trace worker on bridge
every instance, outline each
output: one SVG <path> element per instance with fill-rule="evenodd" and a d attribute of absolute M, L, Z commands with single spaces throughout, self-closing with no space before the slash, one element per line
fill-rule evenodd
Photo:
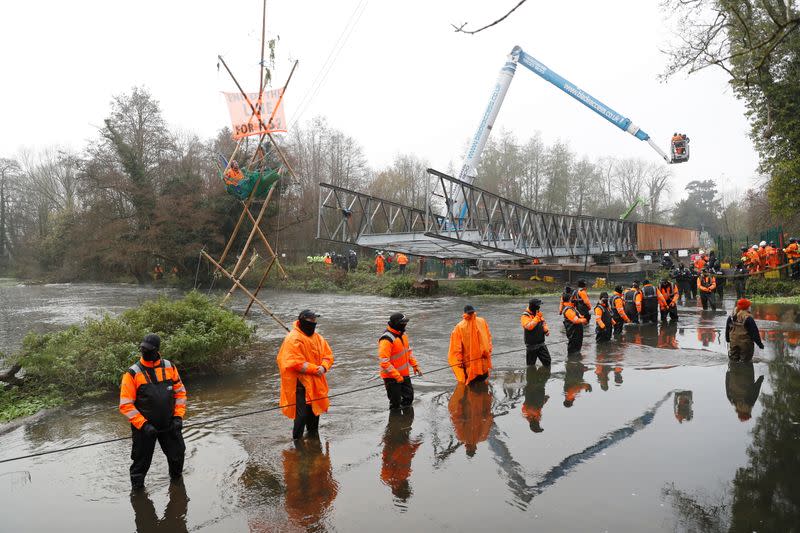
<path fill-rule="evenodd" d="M 705 268 L 697 281 L 697 287 L 700 293 L 701 302 L 703 310 L 707 310 L 710 304 L 713 311 L 716 311 L 717 304 L 715 291 L 716 287 L 716 278 Z"/>
<path fill-rule="evenodd" d="M 661 282 L 659 289 L 659 296 L 660 318 L 662 322 L 666 322 L 668 316 L 670 321 L 675 323 L 678 319 L 677 305 L 678 299 L 678 287 L 665 278 Z"/>
<path fill-rule="evenodd" d="M 733 313 L 727 317 L 725 335 L 726 340 L 729 344 L 729 359 L 736 361 L 743 361 L 747 362 L 751 361 L 754 354 L 754 345 L 758 345 L 760 349 L 764 349 L 759 330 L 754 320 L 750 311 L 751 302 L 744 298 L 737 301 L 736 308 Z"/>
<path fill-rule="evenodd" d="M 624 324 L 632 322 L 625 312 L 624 305 L 623 288 L 621 285 L 617 285 L 610 299 L 610 307 L 612 312 L 613 324 L 613 335 L 619 335 L 623 330 Z"/>
<path fill-rule="evenodd" d="M 528 307 L 521 316 L 521 325 L 524 331 L 524 340 L 526 348 L 526 365 L 530 366 L 535 365 L 537 359 L 541 361 L 542 365 L 547 366 L 551 365 L 551 358 L 547 347 L 545 343 L 545 337 L 550 335 L 548 326 L 540 309 L 542 301 L 538 298 L 534 298 L 529 301 Z"/>
<path fill-rule="evenodd" d="M 475 308 L 469 304 L 464 307 L 462 319 L 454 328 L 451 334 L 448 355 L 448 362 L 458 382 L 467 384 L 481 382 L 486 380 L 492 367 L 491 355 L 493 350 L 492 343 L 492 337 L 487 322 L 482 318 L 477 316 Z"/>
<path fill-rule="evenodd" d="M 603 292 L 600 294 L 600 298 L 594 309 L 595 314 L 596 332 L 596 342 L 600 343 L 610 341 L 613 333 L 613 318 L 611 309 L 609 305 L 609 296 L 607 292 Z"/>

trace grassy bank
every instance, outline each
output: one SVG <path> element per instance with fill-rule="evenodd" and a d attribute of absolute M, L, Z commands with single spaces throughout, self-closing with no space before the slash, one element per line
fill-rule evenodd
<path fill-rule="evenodd" d="M 138 345 L 145 333 L 154 332 L 162 337 L 161 353 L 178 366 L 182 375 L 218 371 L 236 358 L 251 339 L 252 330 L 241 317 L 218 306 L 216 302 L 193 291 L 180 300 L 173 301 L 163 298 L 147 302 L 114 318 L 108 316 L 60 331 L 41 335 L 30 333 L 25 337 L 20 351 L 6 358 L 7 367 L 18 363 L 23 370 L 17 375 L 23 379 L 21 385 L 0 389 L 0 422 L 32 414 L 42 409 L 95 395 L 118 391 L 121 374 L 138 358 Z"/>
<path fill-rule="evenodd" d="M 368 265 L 362 263 L 357 270 L 349 273 L 334 267 L 327 267 L 322 264 L 287 265 L 288 280 L 281 280 L 275 273 L 271 273 L 265 286 L 273 289 L 317 293 L 339 293 L 408 297 L 424 295 L 413 286 L 419 277 L 413 274 L 399 275 L 396 270 L 389 271 L 380 277 L 369 271 Z M 435 296 L 461 296 L 494 295 L 516 296 L 560 293 L 562 286 L 535 281 L 495 279 L 455 279 L 451 280 L 439 280 L 438 287 L 428 295 Z M 257 284 L 263 272 L 248 273 L 247 284 Z"/>

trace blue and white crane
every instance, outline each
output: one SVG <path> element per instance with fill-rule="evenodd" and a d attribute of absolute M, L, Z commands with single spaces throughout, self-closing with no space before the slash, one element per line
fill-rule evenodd
<path fill-rule="evenodd" d="M 472 184 L 477 175 L 477 170 L 481 156 L 515 72 L 519 63 L 574 98 L 596 113 L 622 130 L 629 133 L 638 139 L 645 141 L 669 164 L 688 161 L 689 157 L 688 138 L 682 141 L 671 143 L 671 156 L 663 151 L 650 137 L 646 132 L 633 122 L 567 80 L 524 51 L 519 46 L 515 46 L 501 70 L 478 128 L 470 144 L 462 167 L 458 177 L 461 181 Z M 461 191 L 451 191 L 451 197 L 454 201 L 455 207 L 453 213 L 456 219 L 463 220 L 466 215 L 466 206 Z"/>

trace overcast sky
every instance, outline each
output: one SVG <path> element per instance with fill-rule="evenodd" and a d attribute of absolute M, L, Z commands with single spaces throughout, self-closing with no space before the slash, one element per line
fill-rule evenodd
<path fill-rule="evenodd" d="M 742 190 L 755 182 L 757 157 L 747 137 L 748 126 L 741 103 L 735 100 L 722 72 L 710 71 L 659 83 L 667 58 L 661 51 L 673 37 L 656 0 L 570 1 L 530 0 L 502 24 L 473 36 L 453 32 L 450 23 L 469 22 L 474 29 L 504 14 L 517 0 L 474 1 L 454 0 L 389 2 L 377 0 L 267 0 L 268 36 L 279 37 L 274 84 L 281 85 L 294 59 L 301 61 L 285 98 L 288 122 L 326 115 L 330 125 L 359 140 L 372 167 L 388 165 L 397 153 L 414 153 L 441 170 L 460 165 L 465 145 L 476 129 L 498 73 L 513 45 L 518 45 L 558 73 L 639 125 L 666 149 L 673 130 L 687 133 L 692 139 L 692 162 L 674 166 L 673 199 L 683 195 L 684 185 L 693 179 L 715 179 L 723 190 Z M 221 54 L 248 89 L 257 90 L 262 0 L 142 0 L 127 3 L 104 0 L 58 1 L 28 0 L 4 3 L 0 23 L 0 48 L 5 72 L 0 101 L 0 156 L 13 156 L 22 145 L 37 148 L 55 144 L 80 149 L 95 135 L 108 113 L 110 98 L 137 85 L 145 85 L 160 102 L 166 119 L 174 127 L 208 137 L 230 122 L 221 92 L 236 90 L 224 70 L 217 70 L 217 54 Z M 565 140 L 575 152 L 589 156 L 637 157 L 659 161 L 652 149 L 612 125 L 520 65 L 494 129 L 508 129 L 523 141 L 539 130 L 546 142 Z M 321 85 L 315 83 L 329 57 L 336 59 Z"/>

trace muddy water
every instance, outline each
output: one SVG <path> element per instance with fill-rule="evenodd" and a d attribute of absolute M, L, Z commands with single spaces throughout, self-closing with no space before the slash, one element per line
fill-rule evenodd
<path fill-rule="evenodd" d="M 144 494 L 129 494 L 129 443 L 123 442 L 0 465 L 0 499 L 3 503 L 2 531 L 332 531 L 531 530 L 728 530 L 789 530 L 798 523 L 800 460 L 800 371 L 797 361 L 800 326 L 796 306 L 761 306 L 755 311 L 767 345 L 752 364 L 728 365 L 724 336 L 724 312 L 713 314 L 684 306 L 677 327 L 628 326 L 621 340 L 598 348 L 588 335 L 581 356 L 568 359 L 555 300 L 547 299 L 543 309 L 551 325 L 552 369 L 525 368 L 518 319 L 525 302 L 475 297 L 471 301 L 491 324 L 495 345 L 494 372 L 486 387 L 458 388 L 449 370 L 427 374 L 415 382 L 414 410 L 390 416 L 382 388 L 334 398 L 330 413 L 322 418 L 321 441 L 306 441 L 298 448 L 290 442 L 290 422 L 277 412 L 232 419 L 218 425 L 186 429 L 187 452 L 185 484 L 170 485 L 163 456 L 157 451 Z M 321 312 L 319 330 L 333 346 L 336 361 L 329 375 L 332 394 L 377 383 L 374 344 L 389 313 L 398 310 L 410 315 L 409 332 L 423 371 L 446 365 L 448 334 L 459 317 L 465 299 L 395 300 L 387 298 L 280 293 L 265 297 L 277 315 L 288 319 L 307 306 Z M 0 288 L 3 304 L 1 350 L 14 346 L 21 330 L 58 326 L 104 310 L 117 311 L 155 293 L 148 289 L 113 286 L 6 287 Z M 216 379 L 185 379 L 189 394 L 189 423 L 276 405 L 278 383 L 274 358 L 283 333 L 266 318 L 255 316 L 265 347 L 263 355 Z M 113 397 L 53 414 L 0 434 L 0 458 L 128 434 Z"/>

